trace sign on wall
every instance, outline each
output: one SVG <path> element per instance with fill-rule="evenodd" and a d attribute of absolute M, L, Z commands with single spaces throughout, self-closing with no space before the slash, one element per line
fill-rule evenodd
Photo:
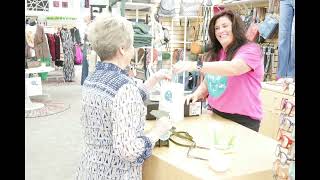
<path fill-rule="evenodd" d="M 31 96 L 42 95 L 42 89 L 41 78 L 39 77 L 34 77 L 30 78 L 27 78 L 25 79 L 26 83 L 27 96 Z"/>

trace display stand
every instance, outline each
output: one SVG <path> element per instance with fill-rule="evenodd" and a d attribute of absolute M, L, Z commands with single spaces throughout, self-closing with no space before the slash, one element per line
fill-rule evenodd
<path fill-rule="evenodd" d="M 40 103 L 33 103 L 30 98 L 29 93 L 28 95 L 27 88 L 28 84 L 26 83 L 25 86 L 25 111 L 29 111 L 39 109 L 44 107 L 44 104 Z M 41 66 L 41 67 L 25 69 L 25 76 L 26 80 L 28 79 L 29 74 L 38 73 L 49 72 L 54 71 L 54 68 L 50 67 L 45 67 Z"/>

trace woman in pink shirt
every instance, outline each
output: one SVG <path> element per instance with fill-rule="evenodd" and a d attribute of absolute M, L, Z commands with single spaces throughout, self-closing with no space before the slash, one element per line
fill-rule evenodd
<path fill-rule="evenodd" d="M 226 10 L 217 14 L 211 19 L 209 27 L 209 36 L 212 43 L 212 49 L 206 55 L 206 62 L 180 61 L 173 66 L 174 73 L 178 73 L 186 71 L 193 71 L 197 70 L 206 75 L 203 81 L 195 92 L 185 98 L 188 103 L 192 103 L 202 98 L 208 97 L 208 104 L 210 109 L 217 114 L 223 117 L 234 121 L 242 125 L 255 131 L 259 131 L 260 121 L 262 118 L 262 110 L 261 101 L 259 96 L 264 73 L 263 66 L 263 55 L 259 44 L 248 41 L 245 35 L 245 31 L 244 24 L 240 17 L 230 10 Z"/>

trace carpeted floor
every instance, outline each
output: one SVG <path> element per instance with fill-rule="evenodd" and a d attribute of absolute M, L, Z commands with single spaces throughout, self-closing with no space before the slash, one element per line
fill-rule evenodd
<path fill-rule="evenodd" d="M 32 102 L 39 103 L 43 103 L 44 105 L 44 107 L 39 109 L 27 111 L 25 111 L 25 118 L 35 118 L 39 117 L 48 116 L 66 111 L 66 110 L 70 109 L 70 104 L 68 104 L 54 100 L 32 100 Z"/>

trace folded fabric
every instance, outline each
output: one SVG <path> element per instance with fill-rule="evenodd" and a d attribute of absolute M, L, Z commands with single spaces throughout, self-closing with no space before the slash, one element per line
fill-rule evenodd
<path fill-rule="evenodd" d="M 148 25 L 141 23 L 133 23 L 133 28 L 136 35 L 136 33 L 139 34 L 148 34 L 150 29 Z"/>
<path fill-rule="evenodd" d="M 132 23 L 134 32 L 134 47 L 136 48 L 138 47 L 151 46 L 152 36 L 149 32 L 150 28 L 148 25 L 141 23 Z"/>

